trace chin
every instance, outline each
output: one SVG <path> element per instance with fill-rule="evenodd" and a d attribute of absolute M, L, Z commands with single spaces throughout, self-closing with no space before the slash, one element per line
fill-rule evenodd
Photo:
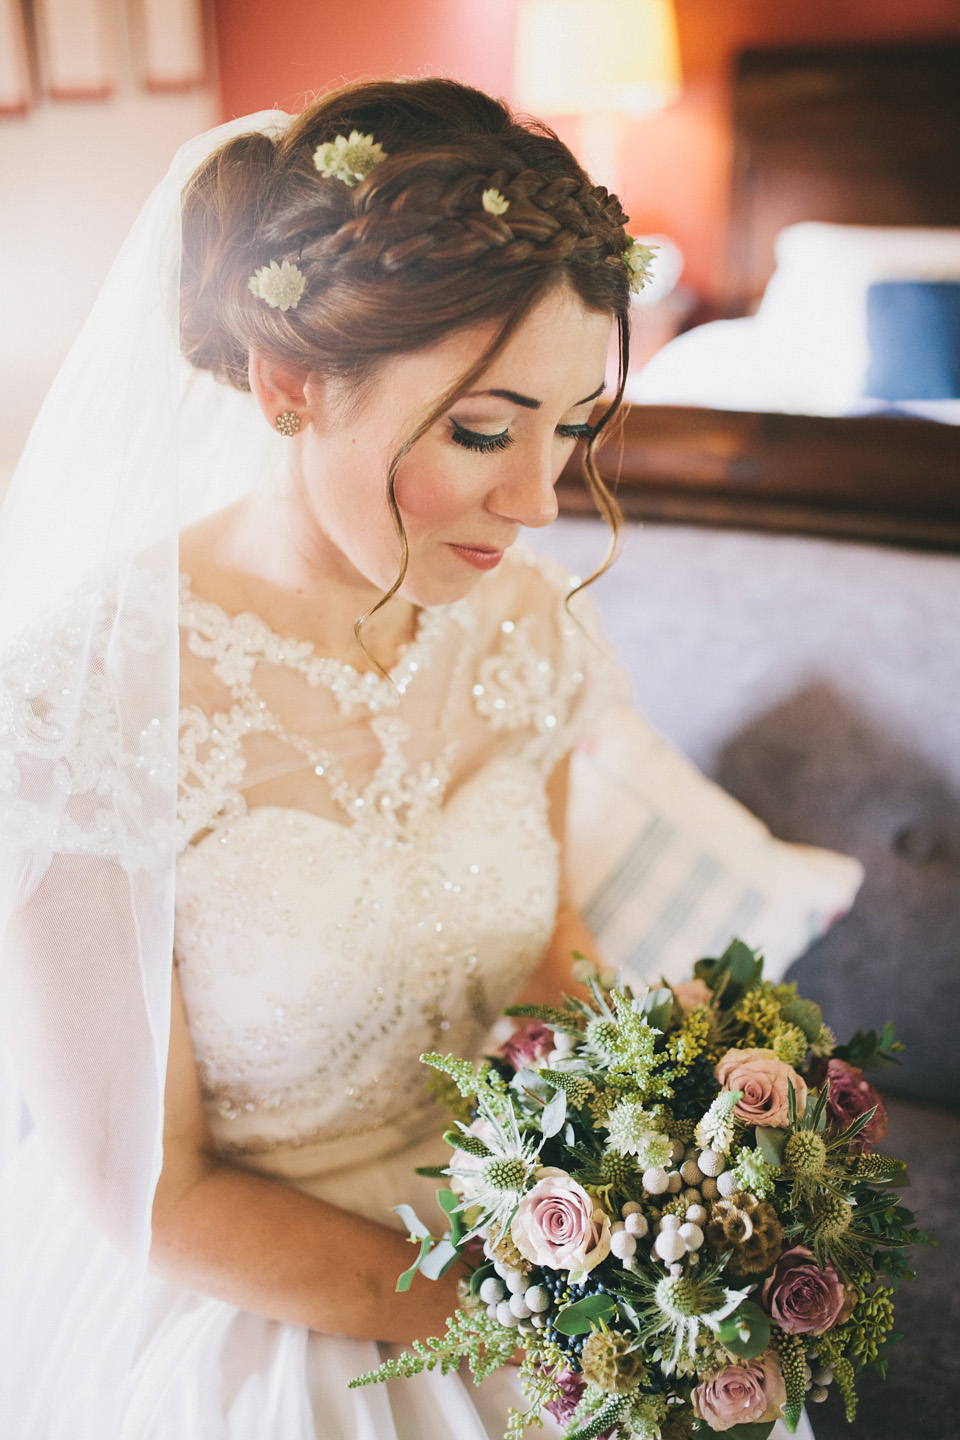
<path fill-rule="evenodd" d="M 405 600 L 420 607 L 425 608 L 453 603 L 471 593 L 482 580 L 496 570 L 502 562 L 502 551 L 499 565 L 476 568 L 455 555 L 449 554 L 437 557 L 436 563 L 412 561 L 407 575 L 399 593 Z"/>

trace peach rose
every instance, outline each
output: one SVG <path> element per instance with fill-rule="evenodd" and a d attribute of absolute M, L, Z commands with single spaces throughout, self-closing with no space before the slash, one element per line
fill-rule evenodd
<path fill-rule="evenodd" d="M 689 981 L 684 981 L 673 985 L 672 989 L 684 1011 L 700 1007 L 709 1007 L 712 999 L 712 991 L 703 979 L 696 978 Z"/>
<path fill-rule="evenodd" d="M 610 1250 L 610 1220 L 602 1208 L 584 1189 L 565 1172 L 553 1167 L 544 1167 L 536 1184 L 521 1200 L 512 1224 L 512 1239 L 520 1253 L 534 1264 L 558 1270 L 589 1271 L 608 1255 Z"/>
<path fill-rule="evenodd" d="M 786 1401 L 786 1392 L 778 1357 L 771 1348 L 756 1358 L 738 1365 L 730 1365 L 718 1374 L 695 1388 L 691 1397 L 698 1417 L 706 1422 L 713 1431 L 723 1432 L 737 1425 L 770 1422 L 780 1418 L 782 1408 Z"/>
<path fill-rule="evenodd" d="M 788 1125 L 788 1083 L 792 1082 L 796 1092 L 797 1114 L 802 1115 L 808 1094 L 806 1084 L 793 1068 L 783 1062 L 770 1049 L 729 1049 L 716 1066 L 715 1074 L 720 1085 L 727 1090 L 739 1090 L 743 1092 L 733 1111 L 736 1118 L 746 1125 L 784 1127 Z"/>

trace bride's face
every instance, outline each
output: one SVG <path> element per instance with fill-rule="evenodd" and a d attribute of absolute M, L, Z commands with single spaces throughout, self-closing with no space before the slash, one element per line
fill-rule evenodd
<path fill-rule="evenodd" d="M 395 491 L 409 546 L 409 567 L 400 595 L 416 605 L 446 604 L 466 594 L 485 571 L 494 569 L 523 526 L 546 526 L 556 517 L 555 483 L 578 438 L 583 438 L 595 399 L 602 388 L 612 317 L 586 310 L 571 291 L 560 287 L 538 302 L 482 377 L 416 443 L 400 465 Z M 341 404 L 321 387 L 309 412 L 310 424 L 302 436 L 297 500 L 315 564 L 354 587 L 363 579 L 381 593 L 393 583 L 399 568 L 399 542 L 386 495 L 390 461 L 437 396 L 479 359 L 496 328 L 485 326 L 461 330 L 434 347 L 386 361 L 360 405 Z"/>

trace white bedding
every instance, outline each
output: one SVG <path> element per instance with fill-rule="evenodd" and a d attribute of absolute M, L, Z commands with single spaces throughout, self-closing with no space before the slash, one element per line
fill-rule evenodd
<path fill-rule="evenodd" d="M 777 240 L 777 266 L 755 317 L 706 323 L 674 339 L 628 380 L 626 398 L 634 403 L 691 405 L 725 409 L 832 415 L 898 412 L 955 424 L 960 423 L 960 400 L 888 402 L 872 399 L 863 392 L 869 357 L 866 321 L 867 290 L 875 282 L 894 279 L 960 280 L 960 229 L 851 226 L 804 222 L 784 229 Z"/>

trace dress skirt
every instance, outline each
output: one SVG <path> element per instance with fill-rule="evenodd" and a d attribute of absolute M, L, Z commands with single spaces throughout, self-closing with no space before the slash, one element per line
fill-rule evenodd
<path fill-rule="evenodd" d="M 476 1387 L 465 1370 L 445 1376 L 433 1373 L 350 1390 L 346 1382 L 402 1348 L 311 1331 L 246 1312 L 229 1303 L 181 1289 L 151 1274 L 142 1288 L 136 1271 L 83 1215 L 64 1188 L 35 1132 L 3 1176 L 0 1209 L 13 1228 L 6 1233 L 32 1237 L 29 1245 L 5 1246 L 0 1313 L 0 1433 L 4 1440 L 202 1440 L 502 1440 L 508 1407 L 526 1408 L 514 1371 L 508 1366 Z M 348 1204 L 351 1191 L 386 1194 L 392 1174 L 410 1191 L 411 1165 L 423 1163 L 422 1146 L 340 1177 L 335 1187 Z M 544 1429 L 529 1434 L 557 1440 L 561 1429 L 546 1416 Z M 432 1218 L 421 1194 L 414 1202 L 425 1220 Z M 797 1435 L 813 1440 L 805 1419 Z M 779 1424 L 770 1440 L 788 1440 Z"/>

